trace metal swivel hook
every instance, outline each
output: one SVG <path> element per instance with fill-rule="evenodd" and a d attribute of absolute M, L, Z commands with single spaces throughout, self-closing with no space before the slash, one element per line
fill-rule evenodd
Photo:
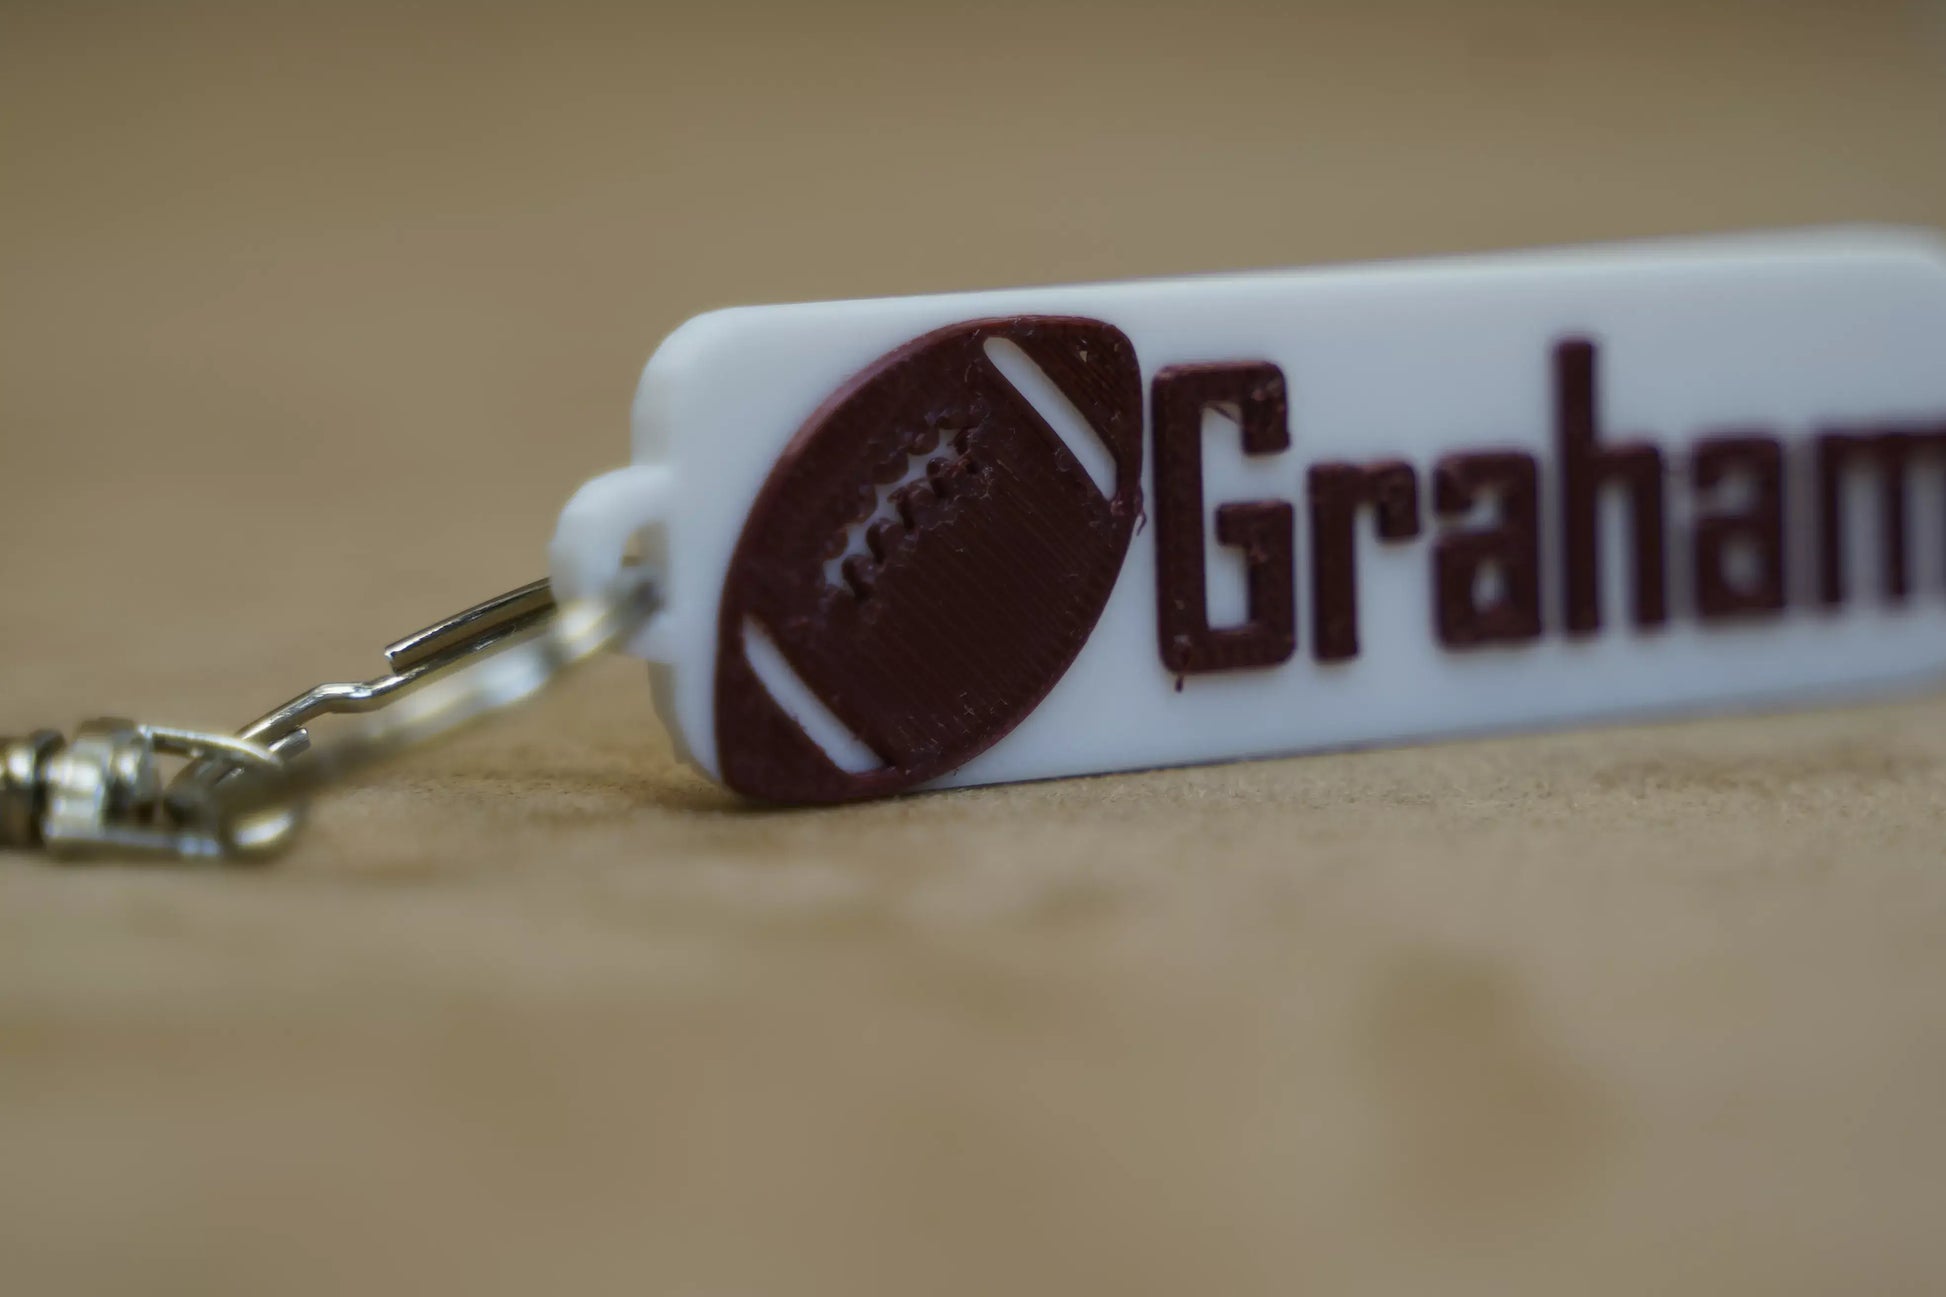
<path fill-rule="evenodd" d="M 385 648 L 390 672 L 366 681 L 320 684 L 260 717 L 232 736 L 108 719 L 91 721 L 67 741 L 52 730 L 0 741 L 0 846 L 45 846 L 53 854 L 117 853 L 227 859 L 266 858 L 291 842 L 313 792 L 363 765 L 433 739 L 533 696 L 565 671 L 633 633 L 659 605 L 657 590 L 642 570 L 629 567 L 606 595 L 557 604 L 547 581 L 534 582 L 452 615 Z M 315 741 L 308 726 L 327 714 L 353 716 L 326 742 Z M 159 755 L 189 759 L 165 789 L 156 765 Z"/>
<path fill-rule="evenodd" d="M 284 847 L 303 818 L 303 804 L 287 795 L 289 769 L 271 750 L 247 739 L 101 717 L 81 725 L 70 740 L 49 729 L 0 742 L 0 846 L 44 846 L 54 855 L 125 854 L 193 859 L 265 857 Z M 163 797 L 157 757 L 178 756 L 201 762 L 219 762 L 232 774 L 237 790 L 252 789 L 249 805 L 215 796 Z"/>

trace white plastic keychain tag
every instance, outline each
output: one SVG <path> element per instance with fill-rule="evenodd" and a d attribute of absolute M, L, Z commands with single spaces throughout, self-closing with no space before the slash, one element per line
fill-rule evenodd
<path fill-rule="evenodd" d="M 692 762 L 744 794 L 789 802 L 841 801 L 903 791 L 1223 760 L 1793 699 L 1935 677 L 1946 659 L 1946 251 L 1919 233 L 1834 231 L 1340 269 L 720 311 L 688 322 L 649 361 L 634 409 L 634 466 L 591 483 L 564 512 L 553 547 L 556 585 L 581 594 L 612 580 L 625 536 L 646 532 L 664 603 L 627 649 L 651 661 L 658 709 Z"/>
<path fill-rule="evenodd" d="M 634 408 L 634 464 L 587 483 L 562 513 L 552 547 L 552 586 L 521 590 L 393 646 L 393 673 L 362 685 L 322 686 L 231 737 L 109 726 L 90 757 L 46 734 L 9 746 L 0 832 L 11 840 L 227 854 L 282 845 L 309 788 L 345 767 L 526 695 L 564 665 L 612 643 L 650 662 L 658 711 L 689 760 L 744 795 L 786 803 L 840 802 L 913 790 L 1163 766 L 1832 696 L 1935 679 L 1946 662 L 1946 247 L 1920 232 L 1835 231 L 1208 278 L 724 310 L 689 321 L 649 361 Z M 519 651 L 435 684 L 312 751 L 304 726 L 323 711 L 364 710 L 489 648 L 517 642 Z M 166 795 L 137 796 L 105 754 L 114 747 L 195 757 Z"/>

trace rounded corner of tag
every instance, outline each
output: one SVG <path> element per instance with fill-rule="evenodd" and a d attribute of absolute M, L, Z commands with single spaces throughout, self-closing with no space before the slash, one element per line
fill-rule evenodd
<path fill-rule="evenodd" d="M 746 318 L 762 309 L 745 306 L 732 306 L 711 309 L 689 317 L 664 336 L 651 353 L 644 366 L 642 381 L 645 386 L 662 377 L 684 371 L 708 357 L 724 345 L 740 339 Z"/>
<path fill-rule="evenodd" d="M 683 704 L 682 687 L 678 667 L 671 662 L 650 658 L 647 663 L 651 705 L 676 758 L 699 771 L 708 778 L 720 783 L 722 779 L 716 756 L 713 734 L 707 725 L 693 729 Z"/>

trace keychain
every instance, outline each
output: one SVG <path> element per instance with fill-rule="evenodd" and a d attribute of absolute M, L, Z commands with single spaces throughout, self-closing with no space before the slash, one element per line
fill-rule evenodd
<path fill-rule="evenodd" d="M 1192 279 L 723 310 L 690 320 L 651 357 L 634 403 L 632 463 L 585 484 L 559 517 L 547 580 L 517 589 L 389 646 L 384 676 L 315 688 L 231 735 L 108 721 L 6 741 L 0 755 L 0 842 L 55 850 L 260 859 L 289 844 L 315 791 L 354 768 L 526 699 L 571 666 L 611 648 L 648 661 L 657 711 L 683 757 L 743 795 L 776 803 L 837 803 L 906 792 L 1822 699 L 1933 681 L 1946 661 L 1946 248 L 1919 231 L 1837 230 Z M 185 762 L 165 785 L 160 759 Z"/>

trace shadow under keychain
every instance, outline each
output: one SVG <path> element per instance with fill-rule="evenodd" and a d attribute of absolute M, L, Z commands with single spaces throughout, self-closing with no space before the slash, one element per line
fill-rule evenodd
<path fill-rule="evenodd" d="M 290 842 L 313 792 L 351 769 L 526 699 L 572 665 L 611 648 L 649 661 L 658 714 L 686 759 L 740 793 L 776 803 L 837 803 L 928 788 L 1077 775 L 1826 698 L 1935 680 L 1946 661 L 1946 246 L 1917 231 L 1836 230 L 1191 279 L 723 310 L 687 322 L 649 360 L 634 407 L 632 464 L 587 483 L 563 510 L 551 548 L 551 576 L 396 642 L 378 679 L 319 686 L 230 736 L 108 720 L 0 746 L 0 843 L 82 852 L 261 858 Z M 157 758 L 187 761 L 165 785 Z"/>

